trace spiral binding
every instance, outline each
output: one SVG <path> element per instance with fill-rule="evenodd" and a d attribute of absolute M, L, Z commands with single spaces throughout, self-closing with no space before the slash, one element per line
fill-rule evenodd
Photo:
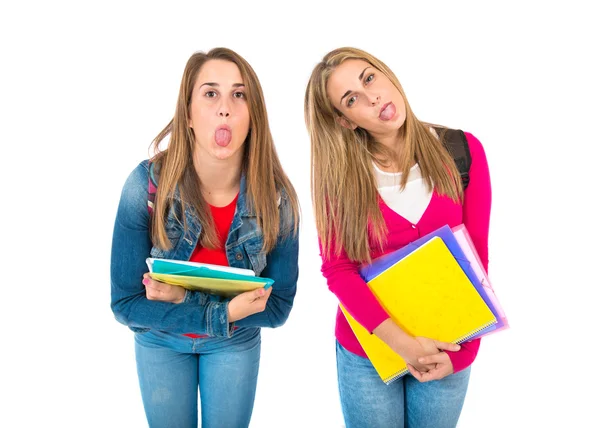
<path fill-rule="evenodd" d="M 459 344 L 466 341 L 476 335 L 483 330 L 497 323 L 497 319 L 494 316 L 494 319 L 488 323 L 484 325 L 472 332 L 460 338 L 453 342 Z"/>

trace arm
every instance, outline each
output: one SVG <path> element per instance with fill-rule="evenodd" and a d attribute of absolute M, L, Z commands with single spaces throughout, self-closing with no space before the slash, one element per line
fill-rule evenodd
<path fill-rule="evenodd" d="M 147 211 L 147 166 L 140 164 L 129 176 L 123 188 L 114 227 L 111 256 L 111 307 L 117 320 L 137 331 L 145 331 L 153 329 L 178 333 L 196 332 L 213 336 L 231 336 L 232 326 L 228 323 L 226 302 L 209 301 L 206 293 L 187 293 L 183 302 L 179 304 L 154 300 L 148 300 L 142 280 L 143 275 L 148 270 L 145 261 L 149 256 L 152 246 L 149 234 L 149 215 Z"/>
<path fill-rule="evenodd" d="M 330 255 L 324 254 L 323 246 L 320 244 L 322 263 L 321 272 L 326 279 L 329 290 L 337 297 L 340 302 L 355 320 L 371 333 L 386 320 L 390 319 L 389 315 L 381 305 L 359 273 L 359 264 L 350 260 L 344 250 L 338 255 L 333 254 L 333 250 Z M 334 241 L 331 248 L 335 247 Z"/>
<path fill-rule="evenodd" d="M 340 302 L 356 321 L 379 338 L 406 361 L 411 363 L 419 369 L 426 371 L 429 367 L 418 362 L 417 358 L 439 352 L 438 349 L 452 350 L 457 349 L 457 345 L 434 341 L 429 339 L 416 338 L 407 333 L 393 321 L 381 305 L 359 273 L 359 267 L 357 263 L 351 261 L 343 249 L 339 257 L 332 253 L 329 258 L 323 254 L 323 248 L 321 244 L 321 255 L 323 260 L 322 272 L 326 279 L 330 290 L 334 293 Z"/>
<path fill-rule="evenodd" d="M 267 301 L 265 310 L 236 321 L 236 325 L 240 327 L 278 327 L 284 324 L 290 314 L 296 292 L 298 276 L 299 276 L 298 259 L 299 246 L 298 233 L 294 234 L 292 230 L 291 232 L 281 234 L 276 245 L 267 255 L 266 266 L 261 275 L 274 280 L 271 294 Z M 287 200 L 283 199 L 282 208 L 282 223 L 291 216 Z M 282 229 L 289 229 L 283 226 Z"/>
<path fill-rule="evenodd" d="M 485 152 L 479 140 L 471 134 L 465 133 L 471 154 L 472 162 L 469 173 L 470 177 L 470 182 L 464 194 L 463 209 L 463 222 L 468 230 L 486 271 L 488 266 L 488 237 L 491 207 L 491 187 L 490 176 Z M 472 364 L 476 357 L 480 346 L 480 338 L 461 344 L 461 351 L 448 353 L 455 373 L 460 371 Z"/>

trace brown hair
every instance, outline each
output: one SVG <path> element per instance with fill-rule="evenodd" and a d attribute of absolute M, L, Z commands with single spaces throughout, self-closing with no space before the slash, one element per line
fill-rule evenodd
<path fill-rule="evenodd" d="M 246 176 L 247 192 L 247 205 L 252 207 L 257 217 L 257 222 L 263 234 L 263 250 L 268 251 L 274 247 L 278 237 L 280 216 L 278 205 L 278 192 L 284 191 L 292 209 L 293 229 L 296 234 L 299 217 L 299 208 L 296 192 L 281 166 L 270 131 L 262 87 L 252 67 L 237 52 L 224 48 L 215 48 L 206 53 L 197 51 L 189 59 L 185 67 L 181 83 L 174 117 L 153 141 L 155 155 L 152 159 L 160 173 L 160 178 L 157 189 L 152 224 L 152 242 L 164 250 L 170 248 L 170 242 L 165 231 L 165 220 L 172 199 L 178 188 L 183 209 L 189 204 L 195 209 L 202 227 L 201 246 L 208 248 L 216 248 L 218 244 L 217 234 L 208 205 L 204 200 L 200 190 L 201 184 L 193 165 L 193 154 L 195 142 L 193 131 L 188 125 L 192 93 L 198 74 L 205 63 L 210 60 L 225 60 L 237 65 L 243 80 L 250 117 L 250 130 L 245 142 L 242 169 Z M 170 134 L 168 148 L 161 151 L 158 145 Z M 183 222 L 186 228 L 185 216 Z"/>
<path fill-rule="evenodd" d="M 437 192 L 458 201 L 462 196 L 462 187 L 459 173 L 452 158 L 439 139 L 430 132 L 429 124 L 419 121 L 411 109 L 397 77 L 384 63 L 366 52 L 355 48 L 346 47 L 330 51 L 315 67 L 309 80 L 305 95 L 305 119 L 311 142 L 311 188 L 318 235 L 326 255 L 340 254 L 343 249 L 351 260 L 359 262 L 370 261 L 370 242 L 371 238 L 381 249 L 385 240 L 386 228 L 379 206 L 379 201 L 373 161 L 396 166 L 402 174 L 400 186 L 405 187 L 410 168 L 417 161 L 431 191 L 435 186 Z M 327 95 L 328 80 L 335 68 L 348 59 L 358 59 L 366 61 L 386 76 L 399 91 L 405 101 L 406 119 L 399 133 L 404 143 L 401 153 L 395 153 L 384 145 L 375 141 L 367 131 L 359 127 L 353 130 L 343 127 L 337 119 L 342 115 L 333 105 Z"/>

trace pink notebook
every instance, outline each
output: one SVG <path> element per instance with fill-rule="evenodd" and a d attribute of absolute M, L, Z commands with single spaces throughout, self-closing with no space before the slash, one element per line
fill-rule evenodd
<path fill-rule="evenodd" d="M 451 229 L 462 250 L 469 261 L 472 268 L 479 280 L 490 301 L 493 305 L 501 321 L 499 324 L 502 324 L 498 328 L 490 331 L 484 331 L 481 335 L 475 337 L 480 337 L 488 335 L 492 333 L 504 330 L 509 327 L 508 321 L 504 311 L 498 299 L 486 273 L 480 258 L 477 252 L 470 236 L 464 224 L 462 224 Z"/>

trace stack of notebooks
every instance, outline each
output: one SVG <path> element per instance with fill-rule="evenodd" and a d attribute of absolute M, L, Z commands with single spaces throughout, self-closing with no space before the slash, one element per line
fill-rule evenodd
<path fill-rule="evenodd" d="M 405 331 L 413 336 L 421 336 L 457 344 L 508 328 L 508 321 L 491 285 L 466 228 L 462 224 L 452 229 L 447 225 L 394 252 L 385 255 L 360 268 L 360 274 L 392 319 Z M 380 339 L 366 330 L 340 305 L 354 333 L 382 380 L 388 384 L 408 373 L 406 362 Z"/>
<path fill-rule="evenodd" d="M 267 290 L 275 280 L 269 278 L 257 277 L 252 270 L 209 264 L 177 260 L 149 258 L 146 261 L 152 279 L 166 283 L 183 287 L 190 290 L 203 292 L 228 297 L 232 297 L 244 292 L 263 287 Z"/>

